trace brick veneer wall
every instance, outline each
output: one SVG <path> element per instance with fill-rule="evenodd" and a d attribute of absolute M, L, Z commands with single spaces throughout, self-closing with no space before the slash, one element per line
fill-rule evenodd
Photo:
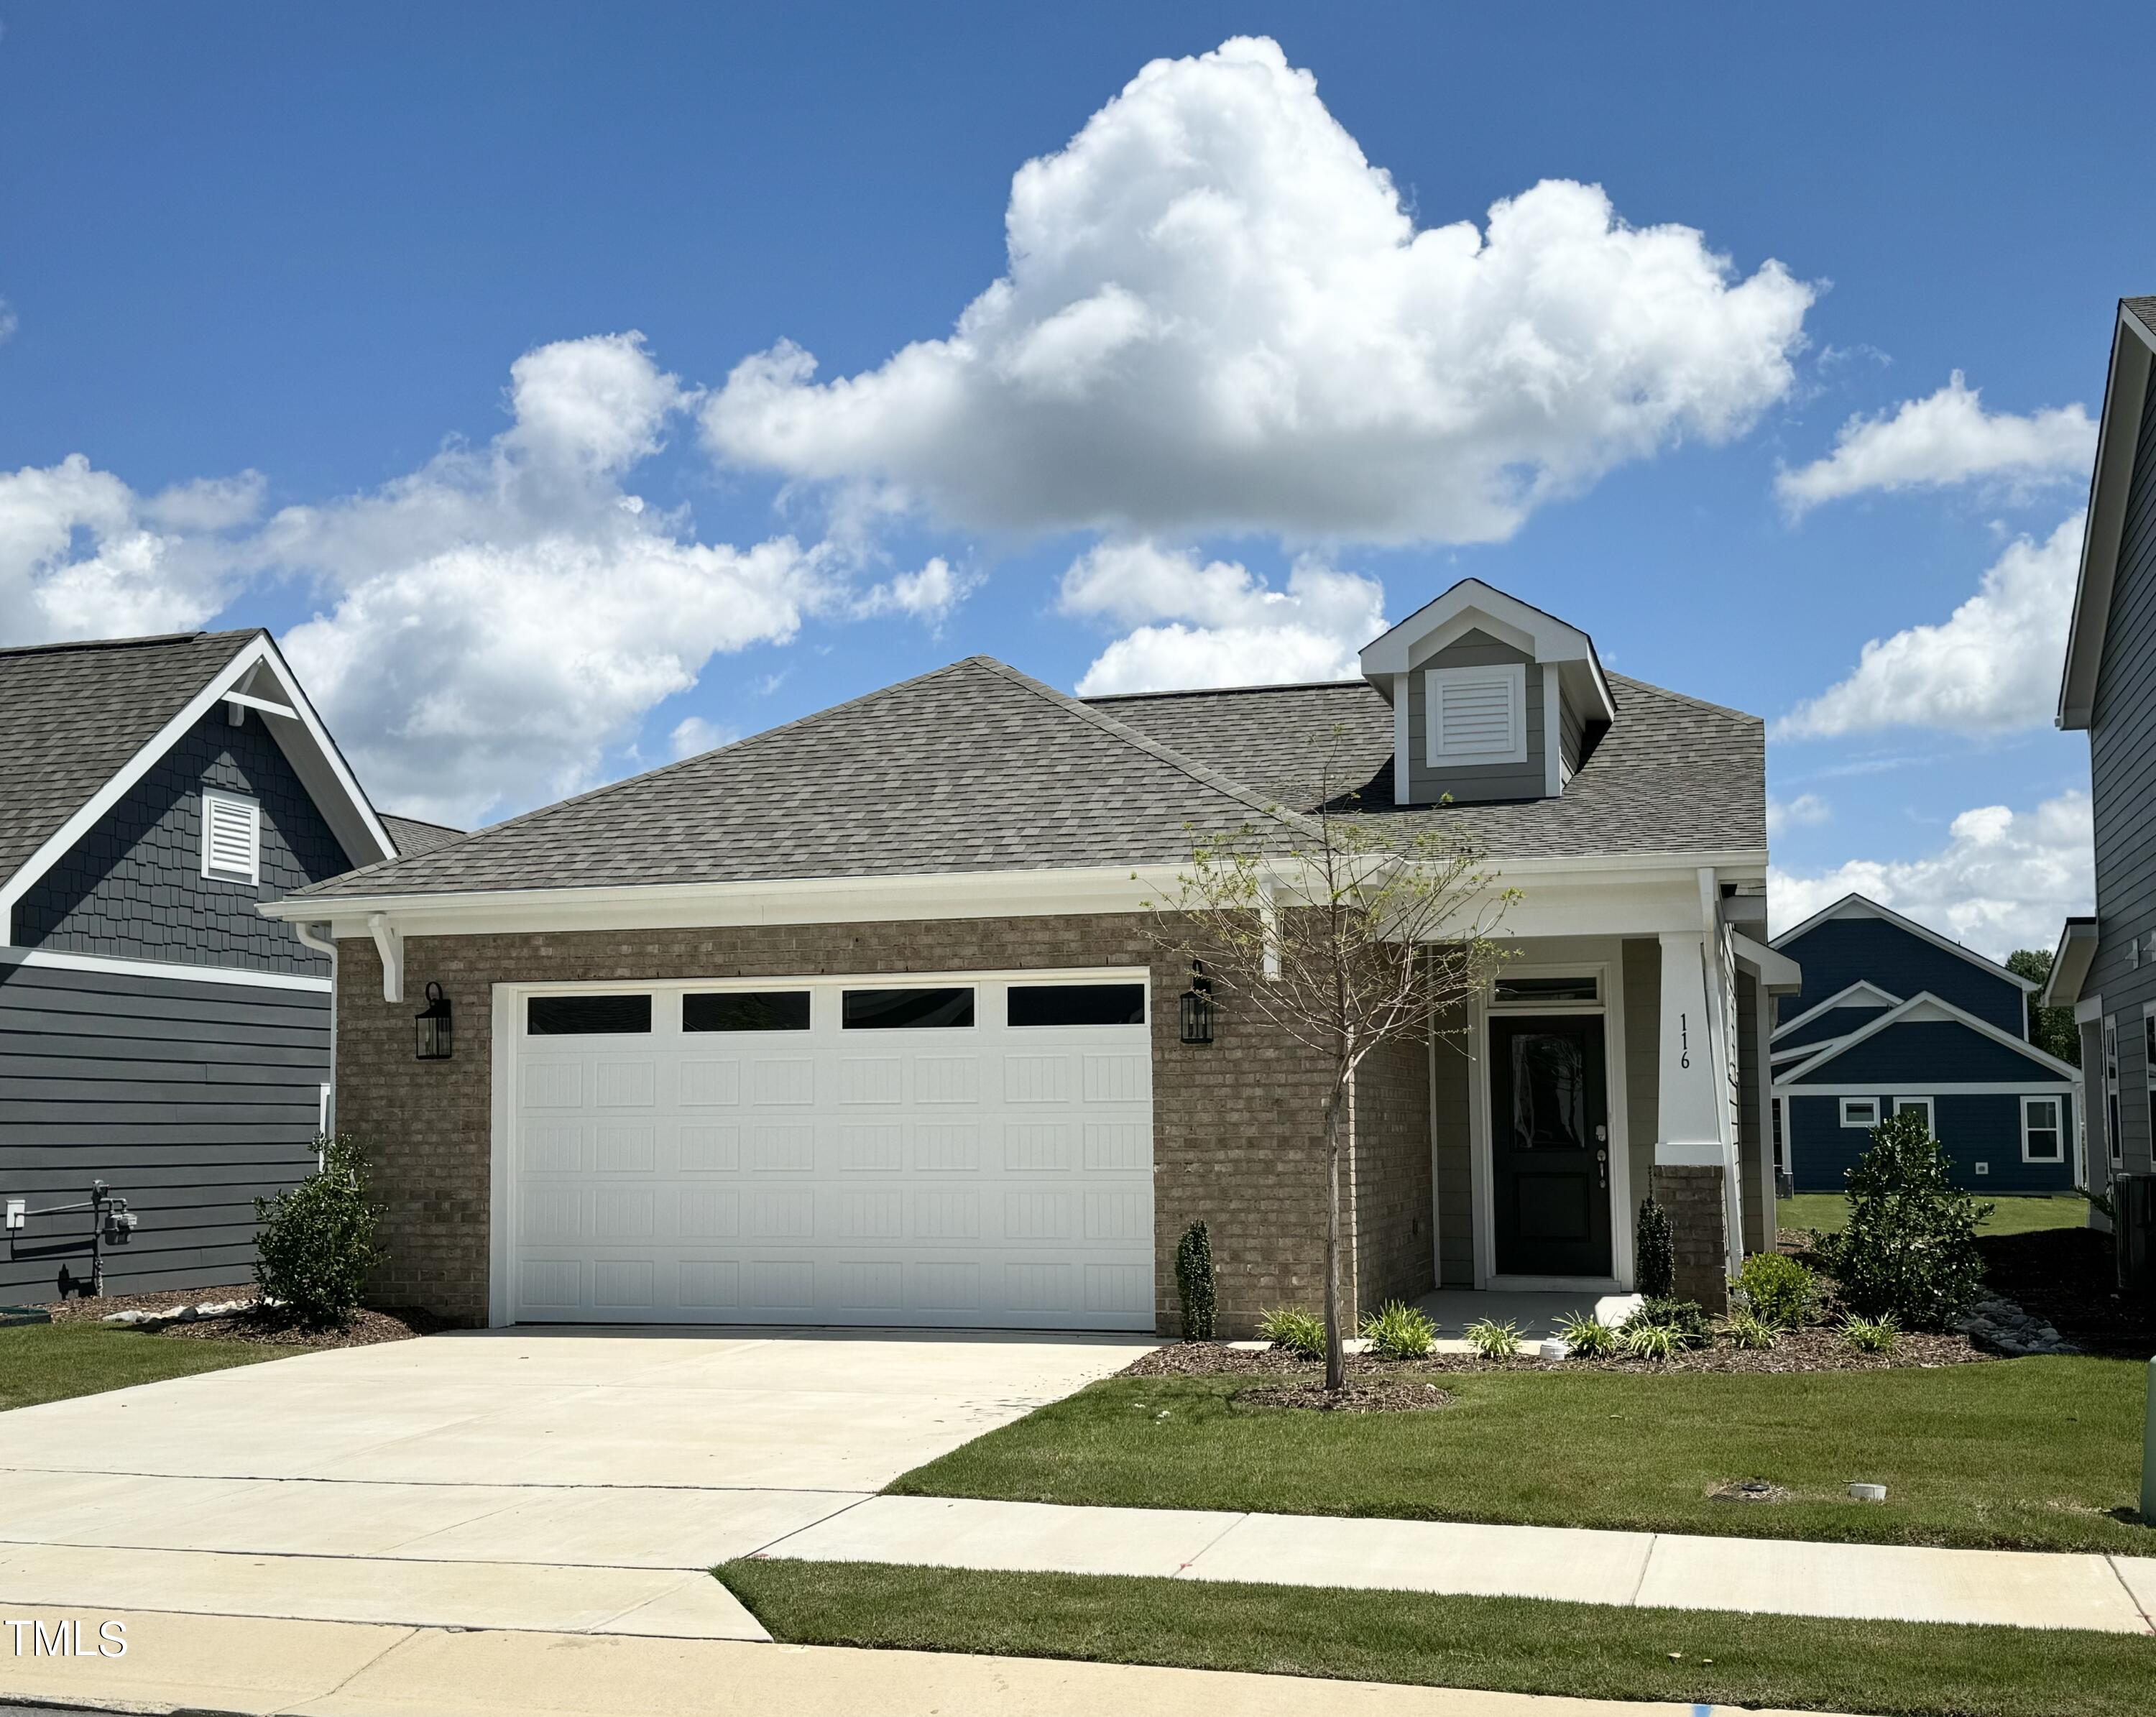
<path fill-rule="evenodd" d="M 1722 1168 L 1717 1165 L 1656 1165 L 1652 1171 L 1653 1195 L 1669 1213 L 1672 1231 L 1676 1298 L 1697 1301 L 1712 1312 L 1727 1310 L 1727 1221 Z"/>
<path fill-rule="evenodd" d="M 1389 1298 L 1413 1299 L 1435 1287 L 1430 1228 L 1433 1210 L 1428 1045 L 1423 1039 L 1394 1043 L 1366 1061 L 1357 1080 L 1357 1139 L 1353 1197 L 1356 1303 L 1373 1309 Z"/>
<path fill-rule="evenodd" d="M 369 1288 L 375 1303 L 419 1305 L 465 1324 L 483 1324 L 487 1313 L 493 984 L 1145 965 L 1152 972 L 1157 1325 L 1165 1334 L 1177 1323 L 1173 1252 L 1183 1226 L 1194 1217 L 1208 1221 L 1218 1274 L 1221 1334 L 1248 1335 L 1262 1308 L 1282 1303 L 1319 1304 L 1323 1262 L 1322 1060 L 1224 1003 L 1213 1046 L 1180 1043 L 1178 1001 L 1186 972 L 1152 948 L 1137 914 L 1056 918 L 409 938 L 405 945 L 407 996 L 438 980 L 455 1006 L 455 1055 L 447 1062 L 418 1062 L 413 1054 L 414 1003 L 384 1004 L 378 959 L 370 940 L 339 943 L 337 1095 L 339 1128 L 368 1141 L 386 1214 L 381 1238 L 390 1257 Z M 1387 1059 L 1368 1079 L 1370 1158 L 1362 1175 L 1358 1252 L 1368 1261 L 1346 1283 L 1380 1298 L 1428 1286 L 1430 1169 L 1419 1046 Z"/>

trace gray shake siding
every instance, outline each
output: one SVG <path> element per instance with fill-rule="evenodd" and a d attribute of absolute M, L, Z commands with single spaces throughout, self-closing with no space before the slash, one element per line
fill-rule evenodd
<path fill-rule="evenodd" d="M 86 1199 L 93 1179 L 106 1179 L 142 1217 L 132 1242 L 108 1252 L 108 1292 L 245 1281 L 252 1269 L 254 1197 L 293 1184 L 313 1166 L 321 1087 L 329 1067 L 330 1001 L 326 992 L 65 969 L 0 961 L 0 1197 L 26 1198 L 33 1209 Z M 0 1247 L 0 1301 L 54 1298 L 60 1268 L 87 1273 L 85 1216 L 33 1221 Z"/>
<path fill-rule="evenodd" d="M 2146 958 L 2156 926 L 2156 388 L 2151 388 L 2143 412 L 2089 733 L 2094 816 L 2094 852 L 2100 945 L 2082 994 L 2101 994 L 2104 1015 L 2118 1022 L 2121 1132 L 2125 1168 L 2138 1173 L 2151 1170 L 2151 1101 L 2142 1022 L 2143 1005 L 2156 1001 L 2156 962 Z M 2091 1170 L 2102 1173 L 2102 1068 L 2099 1055 L 2086 1061 L 2091 1108 Z M 2129 946 L 2138 940 L 2143 956 L 2137 964 L 2129 959 Z"/>
<path fill-rule="evenodd" d="M 290 928 L 259 917 L 255 904 L 351 869 L 350 861 L 259 713 L 249 711 L 242 726 L 230 725 L 221 705 L 203 718 L 33 887 L 15 911 L 15 938 L 20 945 L 54 950 L 327 977 L 328 959 L 299 943 Z M 254 799 L 262 806 L 259 887 L 202 876 L 199 871 L 203 789 L 218 789 Z"/>

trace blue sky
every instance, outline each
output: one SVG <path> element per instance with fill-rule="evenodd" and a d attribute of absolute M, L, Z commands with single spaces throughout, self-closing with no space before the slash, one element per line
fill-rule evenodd
<path fill-rule="evenodd" d="M 1471 573 L 1581 625 L 1614 669 L 1781 721 L 1770 750 L 1778 917 L 1860 885 L 1989 951 L 2049 938 L 2087 890 L 2086 751 L 2047 719 L 2114 299 L 2156 288 L 2156 222 L 2127 164 L 2145 153 L 2146 9 L 1292 7 L 592 7 L 0 8 L 0 630 L 9 641 L 210 624 L 275 627 L 385 805 L 487 819 L 980 651 L 1070 687 L 1337 672 L 1366 632 Z M 957 352 L 937 343 L 1004 275 Z"/>

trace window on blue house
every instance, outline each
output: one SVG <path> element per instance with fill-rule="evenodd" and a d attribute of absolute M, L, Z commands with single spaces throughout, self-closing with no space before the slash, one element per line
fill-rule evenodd
<path fill-rule="evenodd" d="M 2021 1099 L 2022 1123 L 2022 1159 L 2027 1163 L 2060 1163 L 2065 1160 L 2065 1139 L 2061 1115 L 2061 1099 L 2056 1097 L 2025 1097 Z"/>

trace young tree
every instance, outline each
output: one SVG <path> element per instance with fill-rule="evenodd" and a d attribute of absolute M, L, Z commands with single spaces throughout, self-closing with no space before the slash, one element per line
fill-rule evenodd
<path fill-rule="evenodd" d="M 1336 733 L 1306 784 L 1282 794 L 1283 805 L 1233 831 L 1194 834 L 1190 859 L 1168 897 L 1152 903 L 1152 940 L 1175 959 L 1199 962 L 1231 1020 L 1239 1015 L 1262 1022 L 1326 1059 L 1331 1072 L 1321 1114 L 1327 1159 L 1325 1276 L 1326 1388 L 1339 1390 L 1345 1373 L 1340 1288 L 1342 1173 L 1354 1149 L 1354 1093 L 1357 1074 L 1373 1053 L 1398 1041 L 1464 1028 L 1464 1005 L 1507 954 L 1493 939 L 1499 922 L 1518 893 L 1501 885 L 1452 818 L 1363 811 L 1358 792 L 1342 789 L 1347 736 Z"/>
<path fill-rule="evenodd" d="M 2045 1007 L 2040 1004 L 2041 989 L 2026 998 L 2029 1040 L 2038 1047 L 2076 1067 L 2081 1065 L 2080 1035 L 2071 1007 Z M 2009 970 L 2041 986 L 2049 979 L 2055 957 L 2051 950 L 2024 948 L 2010 952 L 2005 964 Z"/>

